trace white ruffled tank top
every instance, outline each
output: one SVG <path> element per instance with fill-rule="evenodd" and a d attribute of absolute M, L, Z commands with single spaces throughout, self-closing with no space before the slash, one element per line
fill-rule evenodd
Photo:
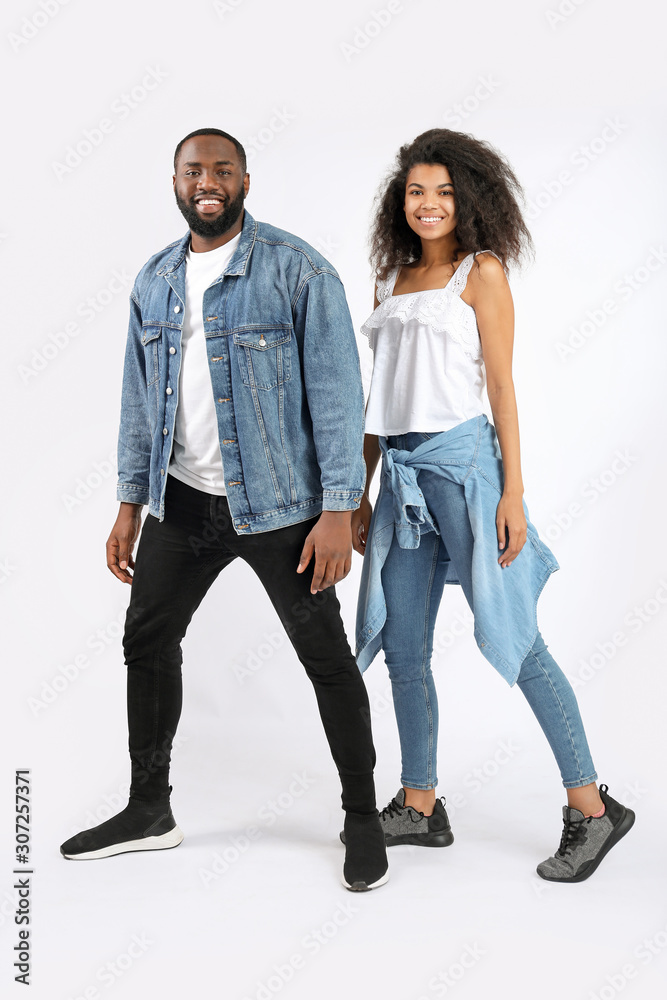
<path fill-rule="evenodd" d="M 414 432 L 435 433 L 447 430 L 486 411 L 483 395 L 486 379 L 480 339 L 474 309 L 460 298 L 475 258 L 475 253 L 470 253 L 462 261 L 447 284 L 437 289 L 393 295 L 393 289 L 399 272 L 398 268 L 377 284 L 378 306 L 361 328 L 374 352 L 374 364 L 364 432 L 384 436 Z"/>

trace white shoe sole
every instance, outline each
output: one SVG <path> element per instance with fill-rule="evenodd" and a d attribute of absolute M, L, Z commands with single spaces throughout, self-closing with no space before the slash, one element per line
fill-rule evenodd
<path fill-rule="evenodd" d="M 389 879 L 389 870 L 387 870 L 383 876 L 373 883 L 369 884 L 359 881 L 357 881 L 351 884 L 347 882 L 343 872 L 341 879 L 343 886 L 349 890 L 357 892 L 368 891 L 378 887 L 386 883 Z"/>
<path fill-rule="evenodd" d="M 142 851 L 169 849 L 178 846 L 185 837 L 177 824 L 172 830 L 162 835 L 131 841 L 118 843 L 95 851 L 73 854 L 62 855 L 69 860 L 90 860 L 108 857 L 123 853 Z"/>

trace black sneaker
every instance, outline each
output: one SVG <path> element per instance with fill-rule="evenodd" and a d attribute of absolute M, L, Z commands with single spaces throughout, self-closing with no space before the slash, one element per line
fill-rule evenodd
<path fill-rule="evenodd" d="M 130 799 L 128 806 L 117 815 L 96 827 L 78 834 L 61 845 L 60 852 L 66 859 L 77 860 L 99 859 L 127 852 L 168 849 L 178 846 L 183 839 L 183 834 L 175 822 L 168 799 L 157 802 L 144 802 Z"/>
<path fill-rule="evenodd" d="M 445 847 L 451 845 L 454 840 L 446 811 L 444 797 L 436 799 L 433 815 L 427 817 L 409 806 L 405 806 L 405 792 L 402 787 L 393 799 L 379 814 L 380 823 L 384 833 L 386 846 L 407 845 L 430 847 Z M 341 842 L 345 843 L 345 830 L 340 835 Z"/>
<path fill-rule="evenodd" d="M 388 881 L 389 876 L 385 842 L 377 812 L 369 815 L 348 812 L 345 819 L 343 836 L 346 849 L 342 880 L 343 884 L 348 890 L 356 892 L 366 891 L 379 887 Z"/>
<path fill-rule="evenodd" d="M 564 828 L 559 848 L 554 855 L 537 866 L 537 873 L 543 879 L 556 882 L 580 882 L 592 875 L 606 855 L 631 828 L 635 820 L 635 813 L 609 796 L 607 785 L 600 785 L 600 795 L 606 810 L 601 818 L 586 817 L 578 810 L 571 807 L 563 807 Z"/>

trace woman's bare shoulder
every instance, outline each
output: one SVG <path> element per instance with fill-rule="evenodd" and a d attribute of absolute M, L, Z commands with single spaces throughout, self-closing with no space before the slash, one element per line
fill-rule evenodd
<path fill-rule="evenodd" d="M 475 266 L 471 267 L 470 278 L 472 286 L 484 284 L 496 287 L 507 286 L 507 276 L 502 264 L 498 258 L 492 253 L 488 251 L 476 252 L 475 259 Z"/>

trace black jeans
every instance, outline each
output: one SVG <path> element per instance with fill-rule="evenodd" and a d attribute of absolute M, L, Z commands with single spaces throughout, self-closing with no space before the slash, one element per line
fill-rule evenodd
<path fill-rule="evenodd" d="M 305 538 L 314 524 L 313 519 L 272 531 L 240 536 L 234 531 L 226 498 L 201 492 L 169 476 L 166 492 L 164 521 L 146 516 L 138 548 L 123 642 L 128 672 L 129 745 L 132 767 L 131 797 L 150 801 L 168 795 L 170 753 L 182 707 L 181 641 L 194 613 L 221 570 L 238 556 L 247 562 L 260 579 L 313 686 L 331 752 L 341 780 L 343 809 L 366 814 L 376 809 L 373 776 L 375 760 L 367 692 L 346 637 L 334 588 L 311 595 L 312 563 L 303 574 L 295 573 Z M 221 611 L 222 628 L 233 627 Z"/>

